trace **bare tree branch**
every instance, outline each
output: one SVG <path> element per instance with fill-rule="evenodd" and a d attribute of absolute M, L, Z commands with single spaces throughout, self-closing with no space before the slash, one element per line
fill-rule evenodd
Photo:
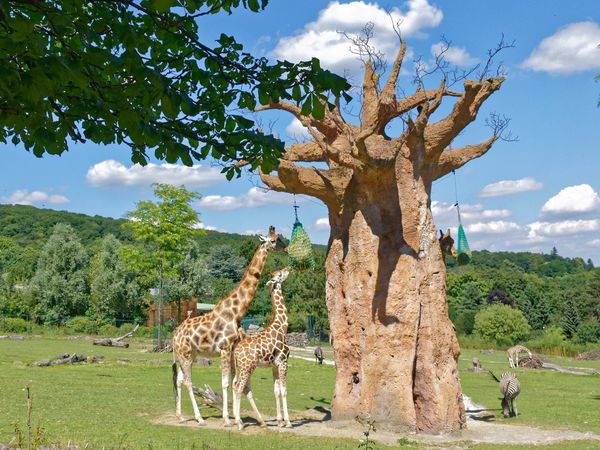
<path fill-rule="evenodd" d="M 347 183 L 352 175 L 352 171 L 346 168 L 342 168 L 326 170 L 319 169 L 312 167 L 303 167 L 284 160 L 280 164 L 277 169 L 277 175 L 271 175 L 260 172 L 261 179 L 269 188 L 277 191 L 309 195 L 320 199 L 326 204 L 331 207 L 335 207 L 341 199 L 344 193 Z"/>
<path fill-rule="evenodd" d="M 508 48 L 513 48 L 516 46 L 514 40 L 509 43 L 505 41 L 505 37 L 502 32 L 501 38 L 499 42 L 495 48 L 488 50 L 488 58 L 483 68 L 479 73 L 479 82 L 486 78 L 490 76 L 490 71 L 494 58 L 502 51 Z M 505 76 L 504 69 L 501 61 L 498 65 L 495 75 L 495 77 L 501 77 Z"/>
<path fill-rule="evenodd" d="M 518 141 L 518 136 L 513 136 L 511 132 L 507 130 L 510 123 L 511 119 L 504 115 L 492 112 L 488 118 L 486 118 L 485 123 L 488 127 L 492 129 L 493 133 L 497 138 L 506 142 L 513 142 Z"/>
<path fill-rule="evenodd" d="M 485 154 L 492 146 L 495 141 L 499 139 L 498 135 L 494 135 L 484 142 L 473 145 L 469 145 L 451 150 L 447 150 L 440 155 L 438 167 L 433 179 L 438 179 L 461 167 L 468 162 Z"/>
<path fill-rule="evenodd" d="M 428 152 L 433 155 L 440 154 L 462 130 L 476 118 L 479 108 L 487 98 L 500 88 L 505 78 L 491 78 L 481 82 L 475 81 L 464 81 L 465 93 L 458 99 L 451 113 L 446 117 L 430 125 L 425 132 L 425 138 Z"/>
<path fill-rule="evenodd" d="M 308 141 L 310 142 L 294 144 L 288 147 L 283 155 L 283 159 L 290 161 L 299 161 L 308 162 L 319 161 L 326 162 L 326 153 L 315 141 Z"/>

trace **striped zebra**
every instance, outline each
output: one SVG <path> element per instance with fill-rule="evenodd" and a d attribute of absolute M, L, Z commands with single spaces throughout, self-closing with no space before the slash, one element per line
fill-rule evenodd
<path fill-rule="evenodd" d="M 488 370 L 491 376 L 499 383 L 500 391 L 503 397 L 501 404 L 503 410 L 503 414 L 505 418 L 518 415 L 516 403 L 516 398 L 520 392 L 520 383 L 514 373 L 510 372 L 504 372 L 499 380 L 492 372 Z"/>

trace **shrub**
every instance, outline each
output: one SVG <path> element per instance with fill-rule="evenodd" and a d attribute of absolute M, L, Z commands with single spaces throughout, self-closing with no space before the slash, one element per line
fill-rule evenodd
<path fill-rule="evenodd" d="M 475 317 L 474 334 L 481 337 L 486 340 L 492 340 L 502 345 L 512 345 L 517 341 L 526 338 L 530 332 L 530 326 L 521 311 L 501 304 L 496 304 L 479 311 Z"/>
<path fill-rule="evenodd" d="M 156 337 L 156 331 L 154 327 L 150 327 L 141 325 L 135 335 L 139 337 L 151 338 Z"/>
<path fill-rule="evenodd" d="M 25 320 L 21 318 L 4 318 L 0 320 L 0 330 L 11 333 L 19 333 L 26 332 L 31 329 L 32 323 Z"/>
<path fill-rule="evenodd" d="M 473 331 L 475 321 L 476 311 L 471 310 L 467 310 L 458 315 L 454 323 L 458 334 L 471 335 Z"/>
<path fill-rule="evenodd" d="M 99 325 L 96 321 L 83 316 L 76 316 L 69 321 L 66 326 L 69 331 L 80 334 L 97 334 Z"/>
<path fill-rule="evenodd" d="M 579 343 L 595 343 L 600 341 L 600 323 L 596 320 L 589 320 L 580 324 L 575 335 L 575 341 Z"/>
<path fill-rule="evenodd" d="M 117 329 L 114 325 L 110 324 L 104 324 L 99 327 L 97 331 L 97 334 L 104 337 L 117 337 L 119 333 L 119 329 Z"/>

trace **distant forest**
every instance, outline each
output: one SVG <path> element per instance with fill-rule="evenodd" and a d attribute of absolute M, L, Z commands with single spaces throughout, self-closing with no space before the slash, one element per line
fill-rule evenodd
<path fill-rule="evenodd" d="M 122 249 L 136 244 L 123 226 L 124 220 L 16 205 L 0 205 L 0 317 L 22 317 L 40 322 L 60 325 L 78 316 L 109 322 L 143 320 L 148 288 L 156 285 L 156 281 L 128 271 L 119 261 Z M 574 342 L 587 343 L 600 342 L 600 269 L 594 267 L 590 260 L 561 257 L 557 249 L 551 248 L 548 253 L 474 251 L 469 265 L 459 266 L 449 258 L 447 278 L 449 313 L 459 335 L 485 334 L 483 318 L 477 319 L 480 312 L 499 304 L 521 312 L 526 321 L 525 335 L 514 335 L 521 338 L 535 338 L 549 333 Z M 186 259 L 188 266 L 181 268 L 180 275 L 172 280 L 172 295 L 182 291 L 175 288 L 178 283 L 192 286 L 185 292 L 201 292 L 202 301 L 216 302 L 232 288 L 242 275 L 258 243 L 255 237 L 212 231 L 207 231 L 197 238 L 195 248 Z M 317 264 L 314 269 L 295 272 L 283 286 L 290 311 L 291 330 L 304 330 L 308 325 L 327 330 L 328 324 L 325 302 L 324 246 L 314 246 Z M 60 253 L 49 248 L 52 235 L 59 246 L 72 248 L 70 254 L 81 253 L 70 270 L 80 270 L 76 285 L 61 288 L 73 290 L 71 304 L 55 305 L 57 300 L 50 300 L 46 308 L 55 308 L 55 315 L 41 311 L 35 285 L 49 275 L 49 259 Z M 249 312 L 254 315 L 270 314 L 269 292 L 263 287 L 269 272 L 287 265 L 287 256 L 282 253 L 271 253 L 256 298 Z M 110 276 L 127 281 L 120 294 L 98 291 Z M 102 303 L 107 295 L 121 303 L 110 305 Z M 118 266 L 120 271 L 115 276 L 104 272 Z M 183 279 L 194 271 L 193 282 Z"/>

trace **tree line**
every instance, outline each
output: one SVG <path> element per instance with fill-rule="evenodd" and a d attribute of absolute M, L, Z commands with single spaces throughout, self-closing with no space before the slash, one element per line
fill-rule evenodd
<path fill-rule="evenodd" d="M 133 236 L 124 219 L 115 219 L 21 206 L 0 205 L 0 316 L 32 319 L 41 324 L 63 325 L 81 315 L 102 323 L 140 322 L 145 320 L 147 308 L 154 299 L 148 291 L 158 285 L 156 274 L 139 261 L 142 246 Z M 474 335 L 502 344 L 553 333 L 579 343 L 600 342 L 600 272 L 590 260 L 561 257 L 555 248 L 547 254 L 475 251 L 469 266 L 457 266 L 449 258 L 447 278 L 449 313 L 459 335 Z M 167 270 L 163 285 L 165 301 L 174 304 L 193 297 L 214 304 L 230 291 L 241 278 L 259 242 L 257 238 L 213 231 L 197 232 L 180 260 Z M 305 330 L 309 321 L 317 328 L 328 329 L 325 293 L 324 246 L 315 246 L 316 265 L 314 269 L 294 272 L 285 283 L 284 292 L 290 311 L 290 329 Z M 286 254 L 274 252 L 269 256 L 257 294 L 247 314 L 268 319 L 271 313 L 269 292 L 265 285 L 269 273 L 288 264 Z"/>

